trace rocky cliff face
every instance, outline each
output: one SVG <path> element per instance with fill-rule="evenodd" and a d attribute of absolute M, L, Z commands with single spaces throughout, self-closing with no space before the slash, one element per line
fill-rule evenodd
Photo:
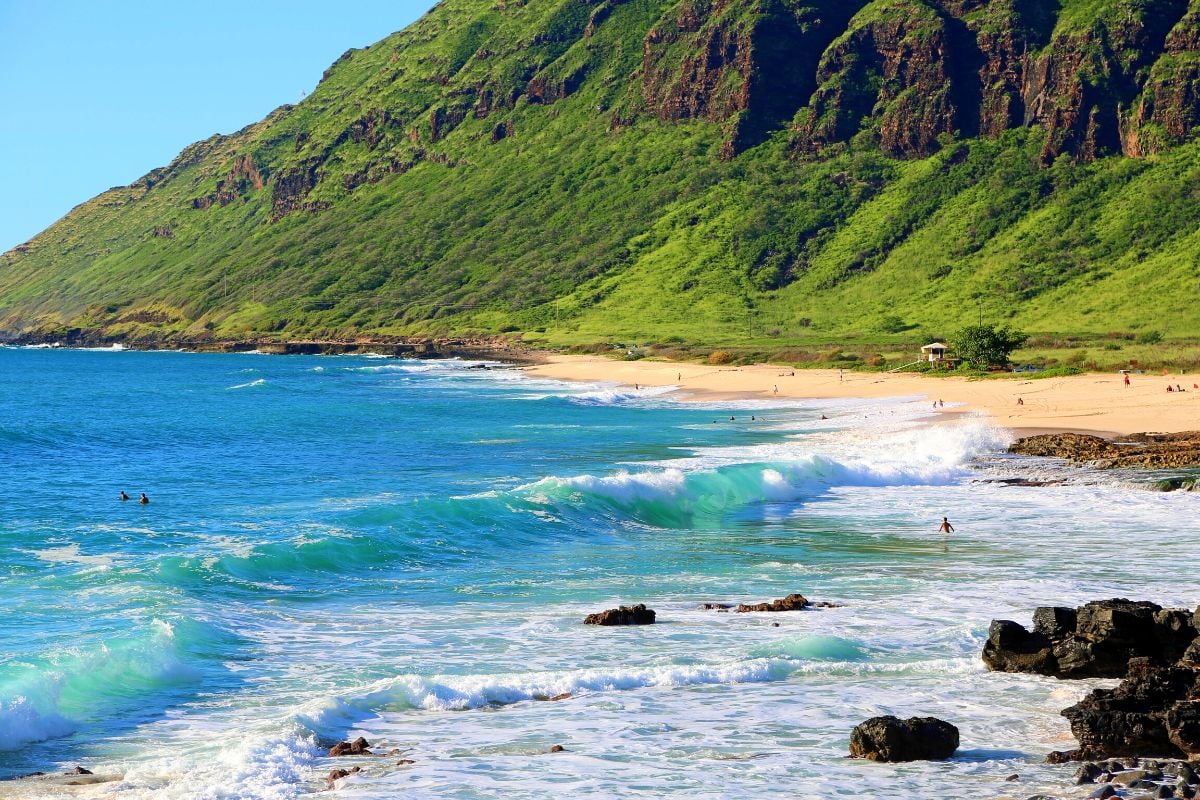
<path fill-rule="evenodd" d="M 980 135 L 995 137 L 1020 126 L 1044 130 L 1043 163 L 1064 155 L 1085 162 L 1117 151 L 1138 158 L 1190 138 L 1200 116 L 1200 0 L 1128 0 L 1113 0 L 1081 8 L 1082 0 L 1068 0 L 1059 6 L 1028 0 L 674 0 L 642 36 L 640 67 L 625 77 L 628 89 L 611 114 L 616 129 L 647 115 L 668 123 L 702 119 L 722 126 L 724 159 L 731 158 L 787 128 L 793 154 L 810 159 L 861 134 L 874 139 L 886 154 L 903 158 L 930 156 L 951 139 Z M 489 142 L 519 137 L 510 115 L 523 104 L 550 105 L 571 96 L 589 82 L 606 24 L 626 0 L 560 0 L 540 30 L 511 44 L 490 35 L 495 26 L 476 20 L 461 33 L 460 53 L 452 59 L 428 59 L 432 72 L 423 82 L 436 96 L 425 108 L 375 108 L 348 123 L 330 143 L 296 140 L 296 155 L 266 172 L 237 161 L 214 190 L 192 201 L 198 211 L 237 200 L 271 175 L 272 219 L 300 210 L 320 210 L 331 201 L 312 196 L 326 180 L 326 161 L 344 161 L 348 147 L 369 154 L 357 170 L 340 178 L 340 190 L 349 191 L 439 154 L 429 151 L 469 119 L 497 118 L 486 125 Z M 330 70 L 348 69 L 363 55 L 351 50 Z M 398 69 L 390 80 L 413 77 Z"/>
<path fill-rule="evenodd" d="M 728 158 L 757 143 L 795 113 L 816 87 L 814 73 L 821 54 L 861 3 L 844 2 L 792 6 L 778 0 L 762 0 L 748 16 L 746 6 L 733 0 L 683 0 L 655 24 L 643 41 L 642 85 L 646 110 L 663 120 L 704 119 L 725 124 L 726 138 L 722 154 Z"/>

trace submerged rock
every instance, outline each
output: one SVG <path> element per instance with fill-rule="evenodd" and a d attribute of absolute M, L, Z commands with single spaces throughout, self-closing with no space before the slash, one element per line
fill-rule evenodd
<path fill-rule="evenodd" d="M 647 608 L 643 603 L 632 606 L 623 606 L 588 615 L 584 620 L 584 624 L 607 626 L 632 625 L 641 625 L 654 624 L 656 615 L 655 611 Z"/>
<path fill-rule="evenodd" d="M 334 757 L 338 757 L 348 755 L 370 755 L 369 744 L 365 738 L 360 737 L 352 742 L 347 741 L 339 742 L 332 747 L 329 752 L 329 756 Z"/>
<path fill-rule="evenodd" d="M 801 610 L 809 606 L 810 602 L 802 594 L 792 593 L 783 598 L 772 601 L 754 604 L 739 604 L 735 609 L 737 613 L 756 612 L 777 612 Z"/>
<path fill-rule="evenodd" d="M 327 788 L 332 788 L 336 781 L 361 771 L 361 766 L 356 766 L 348 770 L 346 769 L 335 769 L 330 772 L 326 778 L 327 784 Z"/>
<path fill-rule="evenodd" d="M 852 732 L 850 743 L 850 756 L 875 761 L 895 762 L 921 760 L 943 760 L 949 758 L 959 746 L 959 731 L 954 725 L 933 717 L 914 717 L 904 720 L 890 715 L 870 719 L 856 726 Z"/>

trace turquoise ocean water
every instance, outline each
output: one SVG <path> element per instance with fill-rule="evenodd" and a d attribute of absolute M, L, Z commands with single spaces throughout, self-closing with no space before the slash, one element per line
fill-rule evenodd
<path fill-rule="evenodd" d="M 530 380 L 514 369 L 362 357 L 295 357 L 0 348 L 0 778 L 84 766 L 122 779 L 94 787 L 56 790 L 22 781 L 0 782 L 0 797 L 292 798 L 324 790 L 329 769 L 360 764 L 364 771 L 336 783 L 336 797 L 738 797 L 1022 797 L 1067 785 L 1069 769 L 1040 764 L 1046 751 L 1072 744 L 1061 710 L 1092 685 L 987 673 L 978 658 L 990 618 L 1027 619 L 1034 607 L 1121 595 L 1195 607 L 1199 591 L 1189 568 L 1200 497 L 1150 492 L 1125 477 L 1095 475 L 1002 455 L 1009 435 L 977 419 L 927 428 L 925 400 L 696 404 L 663 392 Z M 944 764 L 877 765 L 843 759 L 853 724 L 880 713 L 939 715 L 961 727 L 959 756 Z M 845 607 L 775 615 L 702 612 L 700 602 L 766 601 L 792 592 Z M 634 630 L 583 627 L 584 614 L 631 601 L 655 607 L 661 624 Z M 361 735 L 395 756 L 336 760 L 323 756 L 332 742 Z M 1064 479 L 1062 485 L 1016 488 L 997 481 L 1018 474 Z M 935 532 L 943 514 L 959 528 L 948 542 Z M 150 505 L 117 501 L 120 491 L 149 494 Z"/>

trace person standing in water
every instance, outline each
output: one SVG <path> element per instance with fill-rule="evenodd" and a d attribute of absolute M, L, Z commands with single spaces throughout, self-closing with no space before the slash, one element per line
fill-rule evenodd
<path fill-rule="evenodd" d="M 140 495 L 139 503 L 144 505 L 150 502 L 148 497 L 143 491 Z"/>
<path fill-rule="evenodd" d="M 954 528 L 948 521 L 948 517 L 943 517 L 942 523 L 939 527 L 939 532 L 947 535 L 954 532 Z"/>

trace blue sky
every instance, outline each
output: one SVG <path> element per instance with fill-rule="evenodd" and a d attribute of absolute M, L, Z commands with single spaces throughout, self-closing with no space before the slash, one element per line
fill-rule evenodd
<path fill-rule="evenodd" d="M 362 47 L 408 25 L 432 5 L 432 0 L 352 0 L 343 3 L 309 0 L 207 0 L 197 3 L 174 0 L 0 0 L 0 252 L 27 240 L 81 202 L 110 187 L 126 184 L 172 159 L 186 145 L 215 133 L 229 133 L 257 120 L 280 104 L 297 101 L 315 86 L 325 68 L 349 47 Z"/>

